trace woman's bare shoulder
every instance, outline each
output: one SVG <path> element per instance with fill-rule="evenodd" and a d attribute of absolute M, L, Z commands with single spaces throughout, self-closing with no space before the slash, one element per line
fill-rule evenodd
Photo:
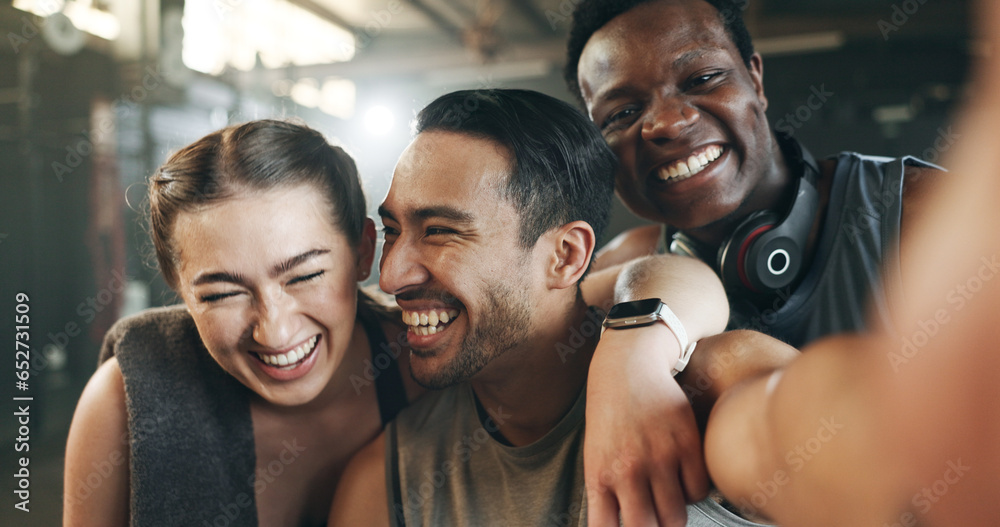
<path fill-rule="evenodd" d="M 128 524 L 129 474 L 129 440 L 125 388 L 125 382 L 116 358 L 110 358 L 95 372 L 82 393 L 73 418 L 67 442 L 64 482 L 64 524 L 73 526 L 94 525 L 116 526 Z"/>

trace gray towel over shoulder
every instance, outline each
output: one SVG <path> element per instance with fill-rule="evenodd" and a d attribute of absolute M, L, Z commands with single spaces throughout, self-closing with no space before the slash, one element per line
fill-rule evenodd
<path fill-rule="evenodd" d="M 254 488 L 255 453 L 252 421 L 246 388 L 220 368 L 204 348 L 191 317 L 183 305 L 148 310 L 120 321 L 108 332 L 101 351 L 100 362 L 117 357 L 125 382 L 129 434 L 131 526 L 168 525 L 200 527 L 205 525 L 254 526 L 258 524 Z"/>

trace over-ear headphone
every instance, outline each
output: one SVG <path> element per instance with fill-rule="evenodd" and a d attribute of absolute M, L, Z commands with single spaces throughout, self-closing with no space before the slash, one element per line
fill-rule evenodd
<path fill-rule="evenodd" d="M 807 242 L 819 202 L 817 183 L 820 173 L 816 159 L 795 140 L 778 132 L 778 139 L 790 167 L 800 167 L 801 174 L 796 183 L 795 197 L 789 210 L 783 216 L 773 211 L 760 211 L 750 215 L 722 242 L 714 259 L 710 248 L 678 231 L 673 233 L 670 248 L 671 253 L 693 256 L 714 266 L 726 289 L 731 292 L 750 291 L 757 293 L 772 293 L 795 282 L 804 270 L 803 262 Z"/>

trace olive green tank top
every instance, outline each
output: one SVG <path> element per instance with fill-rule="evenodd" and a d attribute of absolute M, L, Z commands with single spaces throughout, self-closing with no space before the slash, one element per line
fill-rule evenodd
<path fill-rule="evenodd" d="M 585 527 L 587 523 L 583 462 L 585 391 L 581 393 L 566 415 L 543 437 L 530 445 L 515 447 L 503 444 L 492 435 L 509 415 L 504 408 L 481 408 L 469 384 L 463 384 L 430 393 L 402 412 L 386 429 L 386 480 L 392 527 L 445 526 L 505 527 L 511 526 L 552 527 Z M 688 527 L 758 526 L 731 513 L 710 498 L 687 507 Z"/>

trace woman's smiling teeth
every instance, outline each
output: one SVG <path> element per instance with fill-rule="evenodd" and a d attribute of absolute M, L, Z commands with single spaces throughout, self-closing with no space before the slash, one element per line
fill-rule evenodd
<path fill-rule="evenodd" d="M 432 335 L 444 329 L 447 324 L 458 316 L 459 311 L 454 309 L 446 309 L 442 310 L 414 311 L 408 311 L 404 310 L 402 313 L 402 320 L 414 334 L 421 335 Z"/>
<path fill-rule="evenodd" d="M 315 350 L 315 346 L 318 339 L 318 334 L 292 350 L 285 353 L 277 354 L 266 354 L 253 352 L 261 361 L 268 365 L 288 369 L 294 367 L 306 357 L 310 355 Z"/>
<path fill-rule="evenodd" d="M 660 180 L 674 182 L 686 179 L 702 171 L 709 164 L 721 156 L 724 150 L 723 148 L 717 145 L 710 145 L 697 154 L 691 156 L 685 160 L 679 160 L 669 165 L 660 168 L 657 173 L 657 176 Z"/>

